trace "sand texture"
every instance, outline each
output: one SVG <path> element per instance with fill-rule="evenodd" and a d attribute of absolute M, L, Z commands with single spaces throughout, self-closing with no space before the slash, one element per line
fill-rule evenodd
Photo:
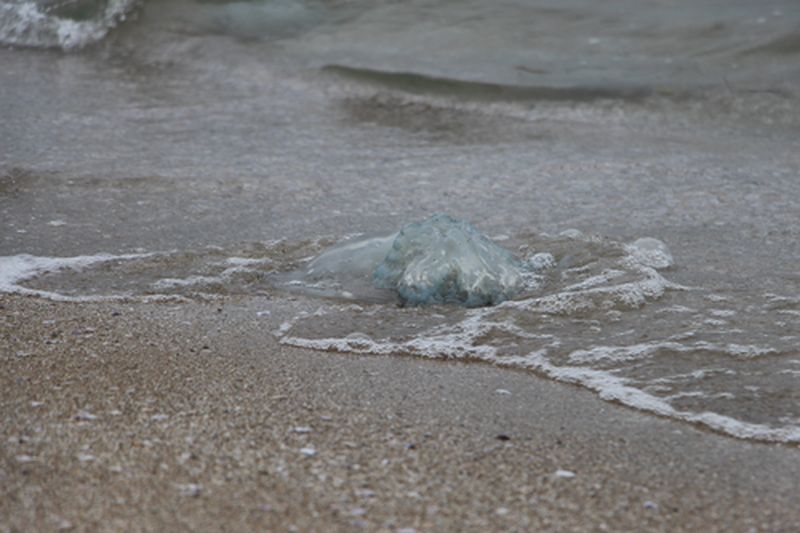
<path fill-rule="evenodd" d="M 600 530 L 793 531 L 799 522 L 800 451 L 795 447 L 748 443 L 612 405 L 579 388 L 557 384 L 531 374 L 475 364 L 428 361 L 404 357 L 362 357 L 300 350 L 277 345 L 269 326 L 255 311 L 270 302 L 151 304 L 68 304 L 7 295 L 0 298 L 0 438 L 0 531 L 56 530 L 469 531 Z"/>

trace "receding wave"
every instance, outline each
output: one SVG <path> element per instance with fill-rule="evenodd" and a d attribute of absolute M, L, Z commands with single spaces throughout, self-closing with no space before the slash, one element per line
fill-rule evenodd
<path fill-rule="evenodd" d="M 776 37 L 765 43 L 750 48 L 742 52 L 741 55 L 756 55 L 779 56 L 784 56 L 800 54 L 800 26 L 793 31 Z"/>
<path fill-rule="evenodd" d="M 529 371 L 548 378 L 585 387 L 604 399 L 667 417 L 694 423 L 735 437 L 765 441 L 800 443 L 800 354 L 793 321 L 800 313 L 800 297 L 795 293 L 779 294 L 745 290 L 723 292 L 678 285 L 669 279 L 679 270 L 663 242 L 648 238 L 624 243 L 571 230 L 556 236 L 532 233 L 505 238 L 503 243 L 536 267 L 537 281 L 519 295 L 496 306 L 468 309 L 459 306 L 397 307 L 393 299 L 361 297 L 348 279 L 337 279 L 348 293 L 315 286 L 285 287 L 285 273 L 317 265 L 311 259 L 335 241 L 328 239 L 252 243 L 222 248 L 112 255 L 104 254 L 62 258 L 21 255 L 0 257 L 0 291 L 63 301 L 204 301 L 232 297 L 265 297 L 271 306 L 258 315 L 283 344 L 308 349 L 364 354 L 389 354 L 441 359 L 470 360 Z M 287 310 L 281 302 L 300 299 Z"/>
<path fill-rule="evenodd" d="M 771 335 L 767 327 L 755 334 L 749 326 L 779 319 L 774 312 L 775 296 L 752 294 L 727 295 L 674 284 L 667 277 L 674 265 L 662 242 L 647 238 L 626 244 L 570 232 L 563 237 L 526 239 L 525 245 L 552 253 L 553 260 L 543 272 L 539 288 L 497 306 L 470 310 L 403 308 L 333 303 L 318 308 L 314 314 L 302 314 L 284 323 L 276 334 L 282 344 L 316 350 L 379 355 L 397 354 L 429 358 L 469 360 L 528 370 L 558 381 L 579 385 L 596 392 L 601 398 L 660 415 L 693 423 L 739 438 L 778 442 L 800 443 L 800 418 L 796 411 L 800 358 L 794 344 L 796 337 Z M 757 399 L 772 406 L 766 410 L 755 410 L 749 407 Z M 796 303 L 782 299 L 781 304 L 795 309 Z"/>
<path fill-rule="evenodd" d="M 800 109 L 797 92 L 791 84 L 764 86 L 754 82 L 731 81 L 726 78 L 694 84 L 664 84 L 649 86 L 624 86 L 589 85 L 573 86 L 519 85 L 470 81 L 410 72 L 393 72 L 338 65 L 329 65 L 322 68 L 322 72 L 341 82 L 343 100 L 347 106 L 346 110 L 364 116 L 364 108 L 374 115 L 376 110 L 411 102 L 432 106 L 435 111 L 443 109 L 458 109 L 532 120 L 545 118 L 585 120 L 592 115 L 596 120 L 633 123 L 635 118 L 651 119 L 654 113 L 664 123 L 684 124 L 686 120 L 695 120 L 698 113 L 719 123 L 720 127 L 746 122 L 793 128 L 800 126 Z M 356 107 L 357 97 L 380 97 L 379 101 Z M 371 116 L 369 120 L 382 121 L 382 116 Z M 389 121 L 396 121 L 392 116 L 386 116 Z M 450 119 L 450 126 L 459 123 Z M 618 113 L 623 106 L 626 113 Z M 472 129 L 480 133 L 480 126 Z"/>
<path fill-rule="evenodd" d="M 603 86 L 529 86 L 479 82 L 432 76 L 409 72 L 393 72 L 338 65 L 327 65 L 321 69 L 326 72 L 363 82 L 370 83 L 409 93 L 456 97 L 464 99 L 486 101 L 498 100 L 517 101 L 590 102 L 600 100 L 622 100 L 632 102 L 641 101 L 653 95 L 655 91 L 649 87 Z"/>
<path fill-rule="evenodd" d="M 60 48 L 66 50 L 77 49 L 102 40 L 110 30 L 125 19 L 129 13 L 139 5 L 141 0 L 108 0 L 103 2 L 80 0 L 73 2 L 59 2 L 43 5 L 34 1 L 14 1 L 0 4 L 0 43 L 7 45 L 43 48 Z"/>

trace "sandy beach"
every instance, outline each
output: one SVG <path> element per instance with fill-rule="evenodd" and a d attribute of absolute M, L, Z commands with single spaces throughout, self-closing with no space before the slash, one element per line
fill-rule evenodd
<path fill-rule="evenodd" d="M 78 305 L 5 294 L 0 301 L 2 447 L 0 453 L 0 531 L 95 530 L 435 531 L 546 530 L 792 531 L 800 519 L 797 490 L 800 469 L 797 447 L 749 443 L 603 402 L 588 391 L 488 365 L 430 361 L 406 357 L 356 356 L 298 350 L 277 345 L 266 318 L 269 300 L 168 304 L 100 303 Z"/>

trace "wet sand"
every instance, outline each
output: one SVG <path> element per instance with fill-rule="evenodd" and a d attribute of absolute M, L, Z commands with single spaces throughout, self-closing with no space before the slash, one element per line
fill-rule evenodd
<path fill-rule="evenodd" d="M 603 402 L 589 392 L 526 374 L 482 365 L 392 357 L 363 357 L 306 351 L 278 345 L 273 336 L 269 299 L 228 299 L 223 303 L 56 303 L 26 296 L 0 296 L 0 410 L 3 416 L 0 455 L 0 531 L 157 529 L 162 530 L 380 531 L 597 530 L 793 530 L 800 521 L 797 481 L 800 477 L 798 448 L 745 442 Z"/>

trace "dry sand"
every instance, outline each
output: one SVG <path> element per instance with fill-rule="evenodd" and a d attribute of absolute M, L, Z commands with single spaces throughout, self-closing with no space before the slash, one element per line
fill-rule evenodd
<path fill-rule="evenodd" d="M 269 307 L 269 301 L 163 304 L 69 304 L 8 295 L 0 297 L 0 408 L 2 415 L 0 458 L 0 531 L 57 530 L 162 530 L 373 531 L 608 530 L 796 531 L 800 522 L 800 449 L 793 447 L 745 442 L 606 403 L 585 390 L 490 366 L 394 357 L 363 357 L 306 351 L 278 345 L 271 333 L 272 324 L 255 311 Z"/>

